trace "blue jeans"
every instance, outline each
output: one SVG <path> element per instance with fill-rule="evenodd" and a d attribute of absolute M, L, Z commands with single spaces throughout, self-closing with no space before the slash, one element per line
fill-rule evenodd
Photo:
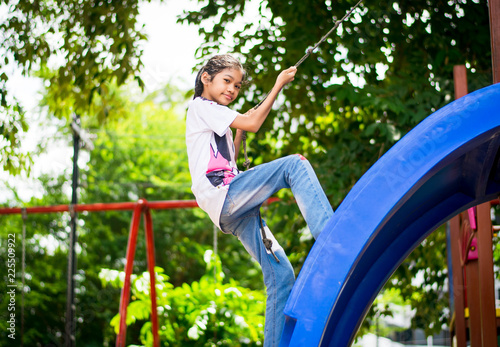
<path fill-rule="evenodd" d="M 299 208 L 314 238 L 318 237 L 326 223 L 333 216 L 333 210 L 309 162 L 302 155 L 291 155 L 256 167 L 237 175 L 230 184 L 226 199 L 221 212 L 220 221 L 221 230 L 225 233 L 230 233 L 237 237 L 252 257 L 257 260 L 262 269 L 267 296 L 264 342 L 264 347 L 278 347 L 280 342 L 285 320 L 283 310 L 295 280 L 293 268 L 282 248 L 266 226 L 266 237 L 273 240 L 273 251 L 281 262 L 277 262 L 264 246 L 261 235 L 259 217 L 259 210 L 262 204 L 272 195 L 283 188 L 291 188 Z"/>

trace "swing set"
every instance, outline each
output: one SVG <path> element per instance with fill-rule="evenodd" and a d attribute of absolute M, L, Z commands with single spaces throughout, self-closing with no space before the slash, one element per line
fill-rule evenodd
<path fill-rule="evenodd" d="M 8 208 L 0 209 L 0 215 L 17 214 L 21 214 L 23 223 L 22 232 L 22 284 L 24 289 L 25 279 L 25 245 L 26 225 L 28 214 L 68 212 L 72 214 L 85 211 L 89 212 L 116 211 L 133 211 L 127 247 L 124 284 L 121 293 L 119 313 L 120 313 L 120 328 L 116 343 L 116 346 L 125 346 L 127 306 L 129 305 L 131 277 L 135 254 L 139 224 L 142 216 L 144 216 L 144 220 L 148 268 L 150 279 L 151 302 L 152 308 L 152 330 L 155 346 L 159 346 L 158 323 L 156 304 L 155 274 L 154 270 L 155 264 L 155 256 L 153 230 L 151 210 L 180 209 L 193 208 L 198 206 L 195 200 L 185 200 L 155 201 L 149 202 L 145 199 L 141 199 L 136 202 L 84 204 L 76 205 L 63 205 L 21 208 Z M 74 337 L 71 333 L 66 335 L 66 345 L 74 344 Z M 23 326 L 24 314 L 24 290 L 21 308 L 21 326 Z M 68 275 L 68 282 L 71 280 L 72 274 L 69 268 Z M 73 326 L 77 323 L 69 321 L 65 323 Z"/>

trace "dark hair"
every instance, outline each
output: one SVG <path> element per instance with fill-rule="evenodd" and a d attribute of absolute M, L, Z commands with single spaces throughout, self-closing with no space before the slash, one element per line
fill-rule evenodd
<path fill-rule="evenodd" d="M 240 69 L 243 73 L 243 80 L 245 79 L 246 73 L 241 63 L 235 58 L 229 54 L 223 54 L 221 55 L 216 55 L 209 59 L 205 65 L 201 68 L 197 75 L 195 85 L 194 94 L 194 98 L 201 96 L 204 90 L 204 86 L 201 80 L 201 76 L 205 72 L 207 72 L 212 80 L 218 73 L 227 68 Z"/>

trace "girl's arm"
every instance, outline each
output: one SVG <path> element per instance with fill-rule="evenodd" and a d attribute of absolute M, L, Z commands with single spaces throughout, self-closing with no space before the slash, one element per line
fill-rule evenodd
<path fill-rule="evenodd" d="M 277 78 L 274 86 L 264 101 L 257 109 L 253 108 L 244 114 L 239 114 L 232 123 L 230 127 L 234 128 L 254 132 L 258 131 L 268 115 L 279 93 L 284 86 L 294 80 L 297 69 L 296 67 L 291 67 L 282 71 Z M 235 140 L 235 150 L 236 148 L 236 138 Z M 239 150 L 239 142 L 237 148 Z"/>

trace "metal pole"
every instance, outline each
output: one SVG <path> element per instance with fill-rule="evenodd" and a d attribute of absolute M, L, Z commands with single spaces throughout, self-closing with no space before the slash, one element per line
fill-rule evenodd
<path fill-rule="evenodd" d="M 119 202 L 117 203 L 103 203 L 81 204 L 73 206 L 72 207 L 75 212 L 80 212 L 87 211 L 91 212 L 112 211 L 121 211 L 128 210 L 133 211 L 136 203 L 132 202 Z M 148 205 L 151 210 L 186 209 L 199 207 L 195 200 L 166 200 L 164 201 L 154 201 L 148 202 Z M 70 211 L 69 205 L 54 205 L 50 206 L 26 207 L 26 214 L 45 213 L 51 213 L 66 212 Z M 0 215 L 21 214 L 23 209 L 19 207 L 12 207 L 10 208 L 0 208 Z M 272 197 L 267 200 L 265 204 L 270 204 L 281 200 L 278 198 Z M 491 202 L 497 204 L 499 200 L 495 200 Z"/>
<path fill-rule="evenodd" d="M 155 259 L 154 236 L 153 230 L 152 218 L 150 209 L 146 202 L 144 207 L 143 212 L 145 219 L 145 224 L 146 244 L 148 267 L 150 278 L 151 314 L 152 329 L 153 339 L 153 347 L 160 347 L 160 340 L 158 330 L 158 316 L 157 311 L 156 292 Z"/>
<path fill-rule="evenodd" d="M 125 276 L 121 294 L 119 312 L 120 316 L 119 331 L 115 346 L 118 347 L 125 347 L 126 343 L 126 332 L 127 326 L 126 324 L 127 308 L 130 298 L 131 276 L 133 269 L 133 265 L 135 254 L 138 230 L 144 204 L 146 200 L 140 199 L 136 204 L 134 210 L 131 223 L 126 254 Z"/>
<path fill-rule="evenodd" d="M 76 225 L 77 223 L 77 214 L 73 207 L 77 204 L 78 176 L 78 159 L 80 144 L 80 136 L 78 132 L 73 131 L 73 145 L 74 149 L 73 162 L 72 187 L 72 197 L 69 209 L 71 217 L 70 225 L 71 229 L 70 231 L 68 260 L 67 283 L 67 298 L 66 311 L 65 334 L 66 332 L 65 346 L 72 347 L 76 346 L 76 323 L 75 314 L 76 308 L 74 300 L 74 277 L 77 269 L 75 248 L 77 237 Z M 73 123 L 79 126 L 80 120 L 79 115 L 74 115 Z"/>

